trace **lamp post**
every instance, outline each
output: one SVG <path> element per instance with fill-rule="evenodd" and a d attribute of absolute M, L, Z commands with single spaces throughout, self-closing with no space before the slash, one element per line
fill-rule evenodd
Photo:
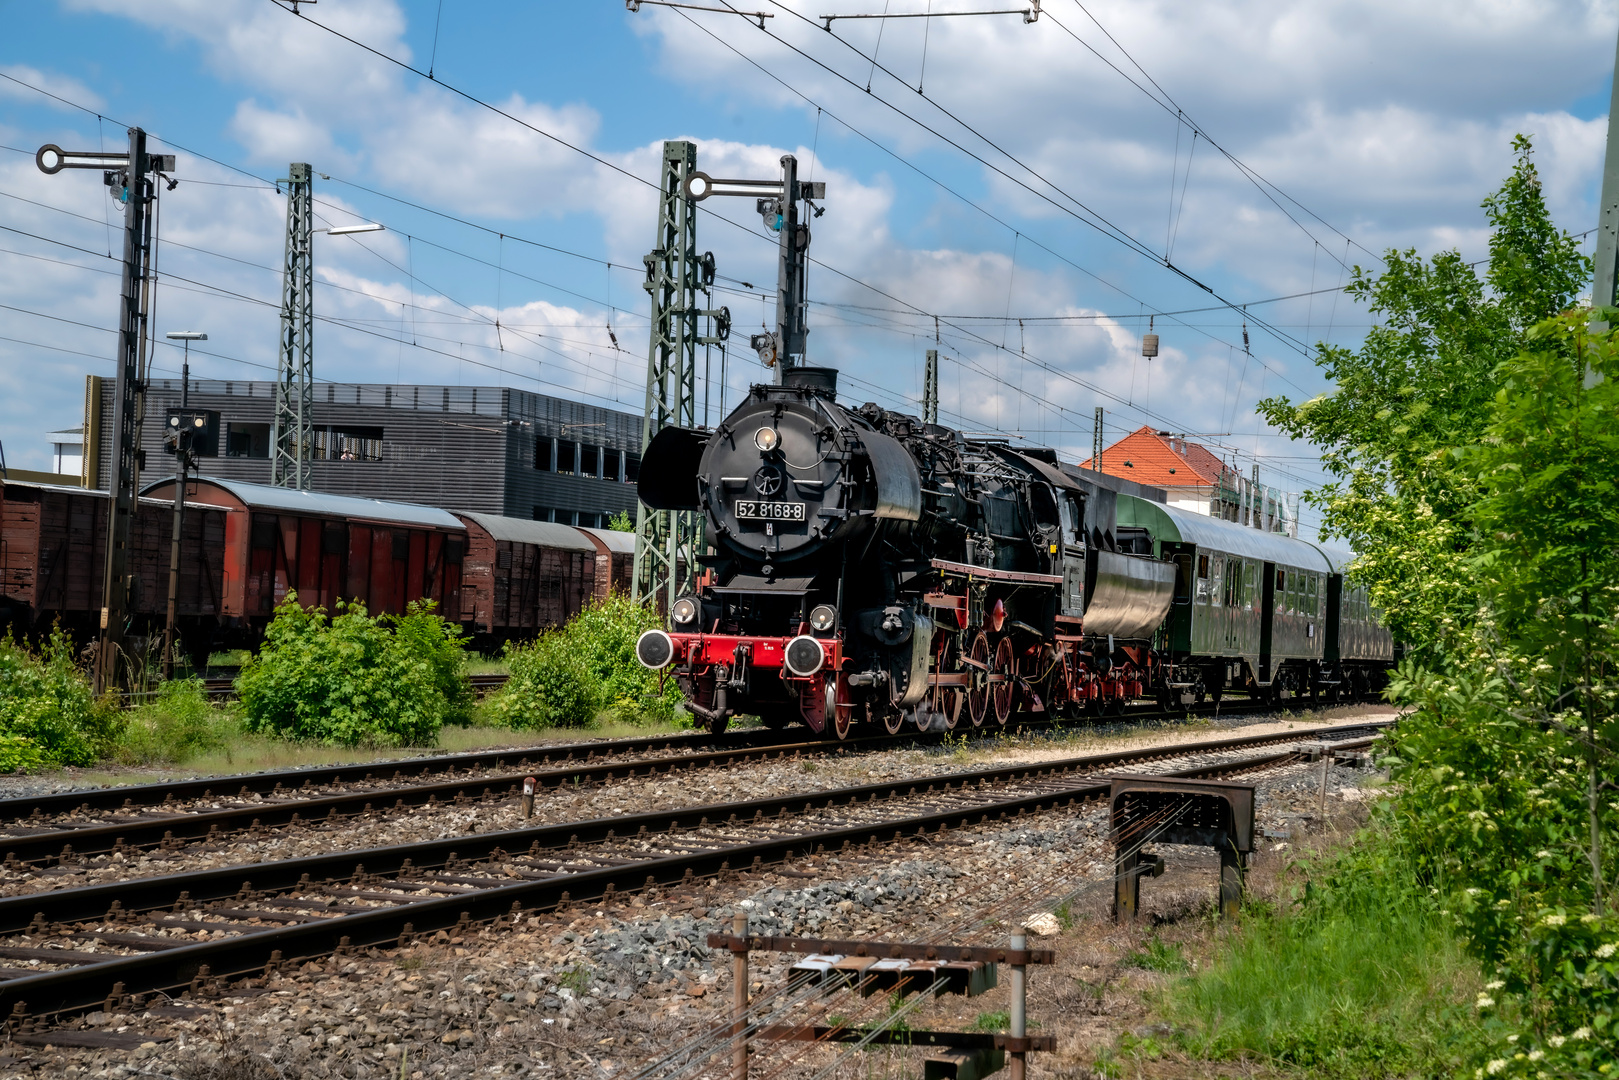
<path fill-rule="evenodd" d="M 189 390 L 189 346 L 192 341 L 206 341 L 209 337 L 204 331 L 172 331 L 165 334 L 166 339 L 184 341 L 180 411 L 169 413 L 164 439 L 176 455 L 176 474 L 168 590 L 162 664 L 162 676 L 167 681 L 173 677 L 178 583 L 184 515 L 185 486 L 194 432 L 199 428 L 206 428 L 206 418 L 188 416 Z"/>

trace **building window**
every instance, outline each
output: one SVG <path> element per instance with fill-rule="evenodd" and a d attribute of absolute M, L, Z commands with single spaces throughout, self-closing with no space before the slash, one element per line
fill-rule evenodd
<path fill-rule="evenodd" d="M 589 444 L 581 445 L 579 475 L 586 477 L 596 477 L 601 472 L 599 468 L 601 447 Z"/>
<path fill-rule="evenodd" d="M 542 436 L 536 439 L 534 461 L 534 467 L 537 471 L 554 471 L 554 444 L 551 438 Z"/>
<path fill-rule="evenodd" d="M 558 439 L 556 445 L 557 449 L 555 471 L 561 475 L 575 475 L 577 470 L 578 445 L 575 441 Z"/>
<path fill-rule="evenodd" d="M 330 460 L 350 462 L 359 461 L 380 462 L 383 458 L 383 428 L 378 427 L 315 428 L 314 435 L 313 459 L 318 460 Z"/>
<path fill-rule="evenodd" d="M 641 460 L 639 454 L 627 451 L 624 456 L 625 460 L 625 483 L 638 483 L 639 469 Z"/>
<path fill-rule="evenodd" d="M 554 520 L 554 511 L 547 507 L 534 506 L 532 510 L 532 520 L 536 521 L 549 522 Z"/>
<path fill-rule="evenodd" d="M 266 423 L 252 423 L 230 422 L 227 427 L 225 442 L 225 453 L 226 457 L 251 458 L 268 458 L 270 454 L 270 425 Z"/>
<path fill-rule="evenodd" d="M 604 480 L 617 481 L 621 479 L 621 452 L 615 449 L 608 448 L 603 450 L 603 464 L 602 473 Z"/>

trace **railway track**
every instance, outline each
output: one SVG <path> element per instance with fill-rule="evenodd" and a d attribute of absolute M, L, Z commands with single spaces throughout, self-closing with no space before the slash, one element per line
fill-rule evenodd
<path fill-rule="evenodd" d="M 736 803 L 699 806 L 179 874 L 0 899 L 0 1011 L 15 1030 L 34 1022 L 27 1017 L 90 1010 L 127 1011 L 136 996 L 204 989 L 217 980 L 258 977 L 309 958 L 365 947 L 405 945 L 421 934 L 510 919 L 524 911 L 543 909 L 860 846 L 898 841 L 1105 798 L 1110 786 L 1095 774 L 1173 762 L 1166 775 L 1212 777 L 1275 767 L 1296 760 L 1300 733 L 1277 733 L 983 769 Z M 1347 749 L 1369 744 L 1384 723 L 1363 723 L 1313 731 L 1305 737 Z"/>
<path fill-rule="evenodd" d="M 802 731 L 777 732 L 762 729 L 721 735 L 687 734 L 619 740 L 525 751 L 496 751 L 427 758 L 390 767 L 376 764 L 293 770 L 234 777 L 100 789 L 0 800 L 0 856 L 8 870 L 59 866 L 87 858 L 155 849 L 172 850 L 194 842 L 219 842 L 238 834 L 299 825 L 337 827 L 345 820 L 438 805 L 517 798 L 526 778 L 533 777 L 538 789 L 585 785 L 782 758 L 939 743 L 952 733 L 919 732 L 861 737 L 840 742 L 825 740 L 802 741 Z M 1052 721 L 1024 715 L 1007 730 L 1038 730 L 1051 727 Z M 1168 718 L 1176 714 L 1143 714 L 1141 719 Z"/>

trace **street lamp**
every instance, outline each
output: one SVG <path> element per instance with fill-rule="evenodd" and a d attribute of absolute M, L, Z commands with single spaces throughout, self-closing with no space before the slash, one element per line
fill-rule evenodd
<path fill-rule="evenodd" d="M 185 342 L 185 348 L 182 371 L 182 387 L 181 408 L 188 408 L 189 368 L 189 346 L 192 341 L 208 341 L 208 336 L 205 332 L 189 331 L 172 331 L 165 334 L 166 338 L 170 340 L 180 340 Z"/>

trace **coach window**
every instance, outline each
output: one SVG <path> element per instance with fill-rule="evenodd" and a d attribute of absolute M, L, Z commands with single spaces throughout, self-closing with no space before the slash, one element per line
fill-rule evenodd
<path fill-rule="evenodd" d="M 1173 556 L 1173 561 L 1177 569 L 1174 598 L 1174 602 L 1178 604 L 1187 604 L 1191 602 L 1192 589 L 1191 582 L 1193 571 L 1192 558 L 1191 554 L 1181 553 Z"/>

